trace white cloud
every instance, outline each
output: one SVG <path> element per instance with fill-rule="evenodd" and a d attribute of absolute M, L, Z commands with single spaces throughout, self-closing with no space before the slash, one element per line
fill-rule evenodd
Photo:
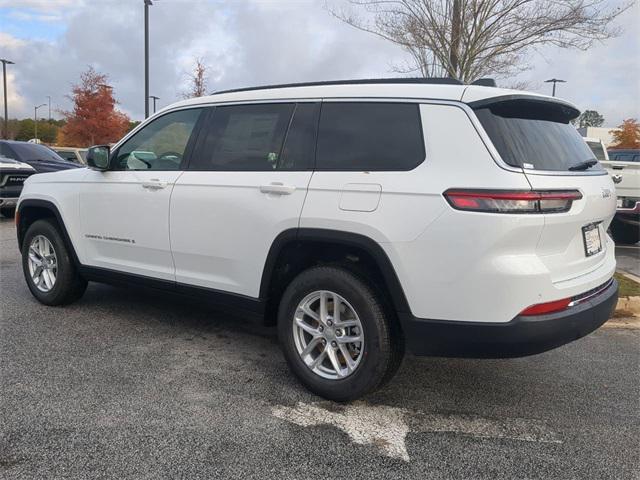
<path fill-rule="evenodd" d="M 195 58 L 202 58 L 209 67 L 209 90 L 274 83 L 349 78 L 392 77 L 391 64 L 401 64 L 407 57 L 399 47 L 372 35 L 351 28 L 328 14 L 321 1 L 269 2 L 254 0 L 229 2 L 161 0 L 150 7 L 150 93 L 159 96 L 159 107 L 177 100 L 186 88 L 187 76 Z M 52 95 L 55 104 L 68 109 L 69 104 L 65 97 L 88 64 L 108 75 L 122 109 L 136 119 L 143 117 L 143 1 L 106 0 L 88 3 L 65 0 L 53 1 L 25 0 L 20 4 L 26 14 L 62 16 L 66 29 L 55 41 L 21 40 L 0 32 L 0 51 L 17 64 L 11 68 L 23 102 L 10 105 L 10 110 L 16 115 L 31 116 L 33 105 Z M 637 5 L 620 19 L 625 32 L 623 36 L 584 52 L 546 48 L 541 56 L 531 55 L 534 69 L 518 78 L 530 81 L 535 90 L 549 93 L 549 85 L 541 82 L 550 77 L 564 78 L 569 83 L 559 86 L 559 93 L 583 108 L 597 109 L 606 116 L 608 125 L 619 124 L 623 117 L 638 116 L 638 79 L 640 75 L 639 39 L 636 21 L 640 7 Z M 15 6 L 15 2 L 0 0 L 0 7 Z"/>

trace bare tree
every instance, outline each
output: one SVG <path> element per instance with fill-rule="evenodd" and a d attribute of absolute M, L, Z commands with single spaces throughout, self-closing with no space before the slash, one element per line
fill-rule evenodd
<path fill-rule="evenodd" d="M 564 48 L 588 49 L 595 41 L 602 41 L 617 35 L 620 30 L 612 26 L 612 21 L 633 3 L 623 3 L 609 7 L 610 0 L 346 0 L 358 11 L 328 8 L 333 15 L 352 26 L 377 35 L 400 45 L 409 52 L 414 63 L 413 70 L 424 76 L 446 75 L 468 83 L 485 75 L 508 76 L 528 68 L 526 57 L 531 50 L 544 45 L 553 45 Z"/>
<path fill-rule="evenodd" d="M 207 94 L 207 68 L 202 59 L 198 58 L 195 62 L 192 73 L 188 74 L 189 84 L 189 90 L 181 94 L 185 98 L 194 98 L 203 96 Z"/>

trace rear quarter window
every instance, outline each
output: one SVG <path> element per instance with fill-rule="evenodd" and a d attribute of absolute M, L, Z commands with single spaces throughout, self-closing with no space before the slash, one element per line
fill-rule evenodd
<path fill-rule="evenodd" d="M 418 104 L 410 103 L 354 102 L 325 102 L 322 106 L 318 135 L 316 169 L 338 171 L 396 171 L 411 170 L 424 161 L 425 152 Z"/>

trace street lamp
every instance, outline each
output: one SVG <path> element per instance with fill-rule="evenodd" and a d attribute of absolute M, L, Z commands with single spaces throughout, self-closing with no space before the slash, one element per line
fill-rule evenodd
<path fill-rule="evenodd" d="M 160 97 L 154 96 L 155 95 L 150 95 L 149 98 L 153 99 L 153 113 L 156 113 L 156 101 L 159 100 Z"/>
<path fill-rule="evenodd" d="M 566 81 L 564 80 L 554 78 L 552 79 L 546 80 L 545 83 L 553 83 L 552 96 L 555 97 L 556 89 L 556 84 L 559 83 L 566 83 Z"/>
<path fill-rule="evenodd" d="M 144 51 L 145 59 L 144 57 L 145 67 L 145 118 L 148 118 L 149 114 L 149 29 L 148 20 L 149 10 L 149 6 L 152 5 L 152 0 L 144 0 L 144 43 L 145 41 Z"/>
<path fill-rule="evenodd" d="M 35 135 L 34 137 L 36 141 L 36 144 L 38 141 L 38 133 L 37 128 L 38 124 L 37 119 L 37 111 L 38 109 L 47 105 L 48 104 L 42 104 L 34 107 L 34 125 Z"/>
<path fill-rule="evenodd" d="M 0 62 L 2 62 L 3 68 L 3 78 L 4 100 L 4 138 L 8 140 L 8 122 L 7 93 L 6 70 L 6 64 L 14 64 L 14 62 L 4 59 L 0 59 Z"/>

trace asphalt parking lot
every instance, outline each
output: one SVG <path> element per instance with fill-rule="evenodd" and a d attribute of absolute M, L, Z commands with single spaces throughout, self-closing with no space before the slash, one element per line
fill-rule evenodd
<path fill-rule="evenodd" d="M 351 405 L 336 405 L 307 393 L 288 372 L 273 331 L 177 297 L 91 284 L 80 302 L 64 308 L 43 307 L 32 298 L 23 282 L 12 221 L 0 218 L 0 478 L 341 478 L 640 478 L 640 329 L 604 328 L 575 343 L 538 356 L 509 360 L 468 360 L 407 357 L 396 378 L 386 389 Z"/>

